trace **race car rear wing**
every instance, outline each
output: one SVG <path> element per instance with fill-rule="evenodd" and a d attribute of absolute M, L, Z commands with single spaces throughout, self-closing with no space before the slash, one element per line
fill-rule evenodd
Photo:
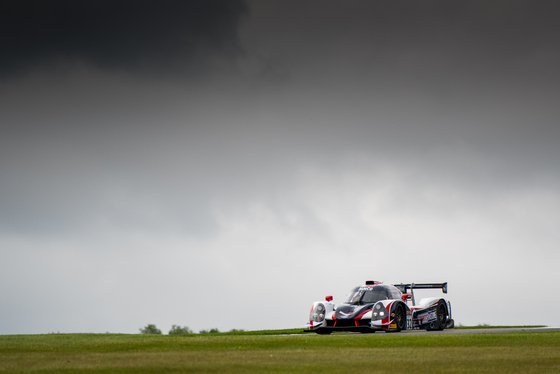
<path fill-rule="evenodd" d="M 394 284 L 394 286 L 398 288 L 403 293 L 407 293 L 411 289 L 412 304 L 415 305 L 414 293 L 413 289 L 437 289 L 441 288 L 443 293 L 447 294 L 447 282 L 442 283 L 421 283 L 415 284 L 417 283 L 405 284 Z"/>
<path fill-rule="evenodd" d="M 409 289 L 437 289 L 441 288 L 443 292 L 443 293 L 447 293 L 447 282 L 443 282 L 445 283 L 422 283 L 400 284 L 395 284 L 394 286 L 398 288 L 404 293 L 408 292 Z"/>

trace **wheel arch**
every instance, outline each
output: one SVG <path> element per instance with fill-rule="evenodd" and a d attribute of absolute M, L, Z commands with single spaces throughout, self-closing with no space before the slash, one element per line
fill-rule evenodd
<path fill-rule="evenodd" d="M 445 298 L 440 298 L 438 301 L 438 307 L 440 303 L 444 303 L 442 304 L 446 307 L 445 308 L 448 318 L 450 317 L 450 312 L 447 300 L 443 299 Z"/>
<path fill-rule="evenodd" d="M 405 312 L 407 312 L 411 310 L 410 308 L 404 301 L 400 300 L 396 300 L 396 301 L 392 303 L 390 312 L 393 313 L 398 305 L 403 305 Z"/>

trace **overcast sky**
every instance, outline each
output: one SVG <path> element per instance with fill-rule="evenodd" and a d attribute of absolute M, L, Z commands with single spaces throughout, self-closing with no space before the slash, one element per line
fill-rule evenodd
<path fill-rule="evenodd" d="M 4 0 L 0 8 L 0 334 L 64 332 L 134 332 L 152 322 L 166 333 L 173 324 L 199 329 L 266 329 L 304 327 L 312 302 L 332 294 L 339 303 L 351 288 L 369 279 L 387 282 L 448 282 L 455 321 L 465 325 L 558 324 L 560 300 L 552 295 L 559 281 L 560 245 L 560 3 L 553 1 L 325 1 L 257 0 L 143 1 Z"/>

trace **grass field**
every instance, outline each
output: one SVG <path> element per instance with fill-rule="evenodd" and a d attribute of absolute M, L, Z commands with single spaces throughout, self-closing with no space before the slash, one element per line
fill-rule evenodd
<path fill-rule="evenodd" d="M 176 335 L 75 334 L 23 335 L 0 335 L 0 372 L 13 373 L 29 372 L 50 373 L 86 373 L 90 372 L 111 373 L 259 373 L 263 372 L 294 373 L 547 373 L 560 373 L 560 332 L 540 332 L 473 334 L 394 334 L 380 333 L 319 336 L 314 334 L 288 335 L 275 335 L 248 332 L 243 333 Z"/>

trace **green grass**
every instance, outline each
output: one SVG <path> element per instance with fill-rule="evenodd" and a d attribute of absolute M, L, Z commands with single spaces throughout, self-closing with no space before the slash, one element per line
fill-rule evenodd
<path fill-rule="evenodd" d="M 240 332 L 236 333 L 177 335 L 71 334 L 23 335 L 0 336 L 0 372 L 11 373 L 33 372 L 38 373 L 202 373 L 394 373 L 406 372 L 411 373 L 560 373 L 560 332 L 538 332 L 475 334 L 392 334 L 380 333 L 319 336 L 314 334 L 286 335 L 266 335 L 270 332 Z M 302 330 L 274 330 L 284 332 L 301 331 Z"/>
<path fill-rule="evenodd" d="M 544 325 L 533 325 L 513 326 L 509 326 L 503 325 L 505 326 L 496 325 L 498 326 L 483 324 L 479 324 L 481 325 L 471 326 L 466 326 L 458 325 L 460 326 L 455 326 L 454 329 L 484 329 L 505 328 L 540 328 L 547 327 Z"/>

